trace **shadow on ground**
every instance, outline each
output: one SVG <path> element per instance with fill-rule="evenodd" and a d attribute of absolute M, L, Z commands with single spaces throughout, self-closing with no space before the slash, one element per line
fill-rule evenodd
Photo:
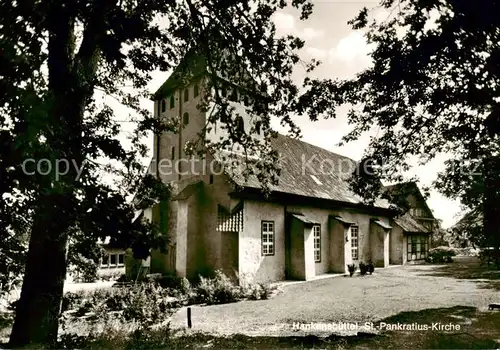
<path fill-rule="evenodd" d="M 358 334 L 358 336 L 343 337 L 334 335 L 324 337 L 310 336 L 293 337 L 249 336 L 244 335 L 220 336 L 204 333 L 179 334 L 175 336 L 164 329 L 135 333 L 126 337 L 123 333 L 107 333 L 93 339 L 85 338 L 79 339 L 78 344 L 73 342 L 58 344 L 57 348 L 110 349 L 182 348 L 186 349 L 213 348 L 265 349 L 274 348 L 290 348 L 297 349 L 312 348 L 335 349 L 463 349 L 491 349 L 500 347 L 500 311 L 480 311 L 473 307 L 463 306 L 456 306 L 449 308 L 440 308 L 430 309 L 414 312 L 403 312 L 377 322 L 376 326 L 383 322 L 387 324 L 415 324 L 432 326 L 433 323 L 450 324 L 460 328 L 452 331 L 436 330 L 403 330 L 383 331 L 378 335 Z"/>
<path fill-rule="evenodd" d="M 432 326 L 433 323 L 448 324 L 459 326 L 458 330 L 451 331 L 437 330 L 425 330 L 383 331 L 378 335 L 358 334 L 358 336 L 343 337 L 335 335 L 320 337 L 311 335 L 298 337 L 247 336 L 238 334 L 229 336 L 219 336 L 203 333 L 184 334 L 176 337 L 166 337 L 165 333 L 153 334 L 136 339 L 131 339 L 121 343 L 119 339 L 108 338 L 105 342 L 97 341 L 86 347 L 95 348 L 126 348 L 130 349 L 149 348 L 225 348 L 254 349 L 287 348 L 299 349 L 310 348 L 337 349 L 471 349 L 499 348 L 500 344 L 500 312 L 492 311 L 482 312 L 473 307 L 461 306 L 447 308 L 428 309 L 416 312 L 403 312 L 380 321 L 389 324 L 415 324 Z"/>
<path fill-rule="evenodd" d="M 456 307 L 430 309 L 414 312 L 403 312 L 380 321 L 387 324 L 395 325 L 399 324 L 427 325 L 431 328 L 426 330 L 398 330 L 381 332 L 376 338 L 369 340 L 353 340 L 349 347 L 356 348 L 413 349 L 411 348 L 426 349 L 485 349 L 498 348 L 500 344 L 500 311 L 488 311 L 482 312 L 473 307 L 463 306 L 454 306 Z M 433 324 L 437 324 L 436 328 L 444 325 L 453 326 L 454 330 L 440 330 L 432 328 Z"/>
<path fill-rule="evenodd" d="M 426 276 L 445 277 L 449 277 L 459 279 L 473 280 L 475 282 L 479 283 L 478 288 L 485 289 L 494 289 L 500 291 L 500 269 L 494 265 L 486 266 L 488 265 L 481 265 L 479 259 L 476 257 L 455 257 L 453 262 L 451 263 L 440 265 L 426 265 L 431 268 L 422 271 L 422 274 Z"/>

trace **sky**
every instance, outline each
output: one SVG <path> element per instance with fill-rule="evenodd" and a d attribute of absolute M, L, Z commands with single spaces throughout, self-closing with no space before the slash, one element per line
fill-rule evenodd
<path fill-rule="evenodd" d="M 350 78 L 370 64 L 371 60 L 369 56 L 370 49 L 365 40 L 362 32 L 353 30 L 347 23 L 350 19 L 354 18 L 362 7 L 375 8 L 374 16 L 381 19 L 385 19 L 389 13 L 377 8 L 377 1 L 356 1 L 315 0 L 313 14 L 305 21 L 299 21 L 299 13 L 290 8 L 275 14 L 274 19 L 279 35 L 293 33 L 305 40 L 306 44 L 300 55 L 305 60 L 313 58 L 318 59 L 323 62 L 314 72 L 314 76 L 324 78 Z M 355 141 L 341 147 L 336 146 L 342 137 L 350 130 L 346 116 L 347 108 L 338 111 L 336 119 L 320 120 L 313 122 L 306 117 L 298 117 L 294 120 L 301 128 L 304 141 L 349 157 L 355 160 L 360 160 L 369 140 L 369 135 L 365 135 Z M 442 226 L 446 228 L 454 224 L 462 213 L 459 202 L 447 199 L 441 195 L 435 190 L 431 190 L 427 203 L 433 212 L 435 217 L 442 220 Z M 442 155 L 424 166 L 414 167 L 408 176 L 416 175 L 421 186 L 430 186 L 438 173 L 444 166 L 443 162 L 447 157 Z M 150 86 L 153 93 L 168 77 L 169 72 L 157 72 Z M 301 85 L 304 76 L 299 69 L 294 76 L 297 80 L 297 85 Z M 279 126 L 279 122 L 275 121 L 274 126 L 276 130 L 285 133 Z M 153 101 L 145 101 L 149 109 L 153 109 Z M 127 128 L 132 126 L 124 125 L 125 134 Z M 152 145 L 152 137 L 147 144 Z"/>

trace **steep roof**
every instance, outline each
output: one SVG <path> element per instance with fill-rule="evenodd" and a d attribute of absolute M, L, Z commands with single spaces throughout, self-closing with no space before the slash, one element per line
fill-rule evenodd
<path fill-rule="evenodd" d="M 395 194 L 399 193 L 404 194 L 415 194 L 422 202 L 425 208 L 432 219 L 436 219 L 435 218 L 432 211 L 429 207 L 416 182 L 412 181 L 403 182 L 391 185 L 384 186 L 384 191 L 385 191 L 391 194 Z"/>
<path fill-rule="evenodd" d="M 185 77 L 189 74 L 191 79 L 193 79 L 202 75 L 205 73 L 207 68 L 205 60 L 203 56 L 197 55 L 193 52 L 188 52 L 185 57 L 181 60 L 180 64 L 176 67 L 174 71 L 164 83 L 160 87 L 153 95 L 153 99 L 165 98 L 169 96 L 176 90 L 181 87 L 185 86 L 183 79 Z"/>
<path fill-rule="evenodd" d="M 414 217 L 407 213 L 407 214 L 404 215 L 395 219 L 394 220 L 395 223 L 400 226 L 403 230 L 404 231 L 410 233 L 426 233 L 431 232 L 414 218 Z"/>
<path fill-rule="evenodd" d="M 349 158 L 310 144 L 303 141 L 279 134 L 270 141 L 272 146 L 280 155 L 280 165 L 281 171 L 278 184 L 271 187 L 271 191 L 301 196 L 323 199 L 352 204 L 363 204 L 362 198 L 351 191 L 347 180 L 352 174 L 356 167 L 357 163 Z M 232 177 L 239 186 L 254 188 L 260 188 L 261 184 L 256 176 L 250 176 L 246 181 L 236 176 Z M 376 201 L 375 207 L 387 209 L 389 205 L 388 201 L 381 199 Z"/>
<path fill-rule="evenodd" d="M 466 228 L 475 227 L 481 227 L 483 224 L 483 214 L 480 208 L 476 208 L 476 209 L 470 211 L 465 214 L 456 224 L 451 227 L 451 230 L 456 231 L 462 231 L 468 229 Z"/>

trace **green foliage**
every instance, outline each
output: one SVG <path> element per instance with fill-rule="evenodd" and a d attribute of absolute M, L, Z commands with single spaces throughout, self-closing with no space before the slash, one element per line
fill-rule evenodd
<path fill-rule="evenodd" d="M 125 252 L 124 258 L 124 262 L 126 274 L 126 277 L 127 281 L 134 281 L 137 277 L 142 264 L 141 260 L 134 258 L 133 254 L 133 250 L 129 247 Z"/>
<path fill-rule="evenodd" d="M 136 329 L 149 329 L 153 326 L 166 322 L 171 315 L 176 311 L 180 304 L 169 296 L 168 291 L 155 283 L 140 283 L 120 288 L 108 288 L 100 289 L 90 292 L 66 293 L 63 299 L 63 311 L 65 311 L 65 323 L 67 324 L 71 321 L 83 316 L 88 317 L 88 321 L 94 324 L 99 323 L 105 325 L 111 320 L 115 326 L 124 325 L 135 325 Z"/>
<path fill-rule="evenodd" d="M 370 275 L 373 274 L 373 273 L 375 269 L 374 265 L 371 260 L 370 260 L 367 265 L 367 271 Z"/>
<path fill-rule="evenodd" d="M 456 256 L 456 252 L 455 248 L 443 246 L 441 247 L 434 248 L 429 250 L 429 255 L 428 253 L 427 261 L 431 263 L 448 263 L 453 261 L 451 257 Z"/>
<path fill-rule="evenodd" d="M 169 294 L 173 295 L 186 304 L 221 304 L 234 302 L 245 299 L 254 300 L 264 300 L 269 298 L 275 289 L 269 285 L 263 283 L 238 285 L 220 270 L 216 270 L 210 277 L 199 276 L 197 282 L 192 284 L 185 278 L 170 276 L 164 276 L 157 281 L 167 290 Z"/>
<path fill-rule="evenodd" d="M 371 138 L 361 163 L 362 171 L 355 172 L 351 179 L 351 188 L 370 204 L 380 195 L 381 181 L 402 182 L 404 173 L 417 162 L 426 163 L 439 155 L 447 154 L 448 159 L 434 186 L 446 196 L 460 201 L 470 210 L 478 208 L 484 213 L 484 229 L 471 231 L 472 235 L 480 235 L 481 246 L 500 246 L 500 237 L 497 233 L 500 226 L 500 113 L 498 98 L 500 52 L 497 44 L 500 39 L 499 2 L 482 0 L 480 7 L 473 2 L 391 0 L 380 2 L 387 15 L 376 20 L 374 10 L 363 9 L 351 23 L 354 29 L 366 31 L 366 40 L 373 50 L 370 54 L 373 63 L 353 78 L 341 81 L 335 80 L 312 79 L 307 81 L 307 91 L 299 98 L 304 107 L 302 112 L 314 120 L 335 117 L 339 107 L 349 103 L 348 121 L 352 126 L 350 132 L 343 138 L 342 143 L 355 140 L 371 130 L 377 130 L 376 136 Z M 366 161 L 374 163 L 365 169 Z"/>
<path fill-rule="evenodd" d="M 243 287 L 243 291 L 244 295 L 246 295 L 248 299 L 253 300 L 265 300 L 269 299 L 273 292 L 273 288 L 266 284 L 258 283 L 260 284 L 252 284 L 248 285 L 245 287 Z"/>
<path fill-rule="evenodd" d="M 64 312 L 75 308 L 82 303 L 83 299 L 83 297 L 82 293 L 80 293 L 68 292 L 64 294 L 62 301 L 61 312 Z"/>
<path fill-rule="evenodd" d="M 499 249 L 491 248 L 483 248 L 485 249 L 481 249 L 478 256 L 480 260 L 482 265 L 488 265 L 488 266 L 492 263 L 493 263 L 498 267 L 500 267 L 500 251 Z"/>
<path fill-rule="evenodd" d="M 196 287 L 196 296 L 199 302 L 203 302 L 209 305 L 216 304 L 231 303 L 239 300 L 243 297 L 241 288 L 235 285 L 234 282 L 221 271 L 217 270 L 214 278 L 207 278 L 200 276 L 200 281 Z"/>
<path fill-rule="evenodd" d="M 364 262 L 360 262 L 359 265 L 360 274 L 363 276 L 368 272 L 368 268 L 366 264 Z"/>
<path fill-rule="evenodd" d="M 352 277 L 357 269 L 357 266 L 353 263 L 347 265 L 350 277 Z"/>
<path fill-rule="evenodd" d="M 108 236 L 117 247 L 131 247 L 135 258 L 145 258 L 152 248 L 164 249 L 166 243 L 158 225 L 142 219 L 132 222 L 134 211 L 170 199 L 171 189 L 144 166 L 149 149 L 142 143 L 152 133 L 160 135 L 167 131 L 177 132 L 176 121 L 157 118 L 141 103 L 152 94 L 147 88 L 156 71 L 174 71 L 172 78 L 154 99 L 167 98 L 173 89 L 181 88 L 191 76 L 205 74 L 208 89 L 215 88 L 216 94 L 201 103 L 202 108 L 213 102 L 220 107 L 208 119 L 222 123 L 229 137 L 207 147 L 213 150 L 238 141 L 248 154 L 261 150 L 261 160 L 245 169 L 244 176 L 255 172 L 266 191 L 277 179 L 277 153 L 270 148 L 272 118 L 280 119 L 293 135 L 301 133 L 291 117 L 299 108 L 297 104 L 299 89 L 292 79 L 293 68 L 300 60 L 298 53 L 305 43 L 294 35 L 277 37 L 272 14 L 289 6 L 299 11 L 301 19 L 306 20 L 312 11 L 312 1 L 306 0 L 270 2 L 266 0 L 230 2 L 212 0 L 192 1 L 169 1 L 165 0 L 108 2 L 77 0 L 69 6 L 66 1 L 57 0 L 49 2 L 31 2 L 22 6 L 12 1 L 0 1 L 2 55 L 0 92 L 0 223 L 0 276 L 3 287 L 23 270 L 25 250 L 18 243 L 19 237 L 28 237 L 33 243 L 27 259 L 33 272 L 24 276 L 33 280 L 23 284 L 29 289 L 38 278 L 52 279 L 45 285 L 53 286 L 66 270 L 63 247 L 70 241 L 78 246 L 78 265 L 89 258 L 89 247 Z M 21 302 L 26 305 L 16 316 L 12 344 L 25 345 L 32 341 L 53 343 L 56 333 L 47 330 L 57 328 L 57 306 L 62 291 L 23 290 Z M 250 98 L 251 104 L 248 108 L 259 122 L 248 132 L 243 130 L 227 99 L 218 92 L 222 89 L 233 88 L 236 83 Z M 121 122 L 125 116 L 135 128 L 124 143 Z M 36 162 L 42 159 L 50 160 L 51 168 L 46 176 L 36 171 Z M 40 268 L 49 257 L 58 263 L 52 276 Z M 57 172 L 55 167 L 61 159 L 69 163 L 65 173 Z M 261 129 L 266 141 L 262 146 L 254 135 Z M 191 58 L 203 62 L 202 70 L 190 65 Z M 304 63 L 308 72 L 317 67 L 317 61 Z M 115 102 L 129 112 L 115 114 Z M 28 158 L 36 161 L 22 168 Z M 45 298 L 51 302 L 37 303 Z"/>

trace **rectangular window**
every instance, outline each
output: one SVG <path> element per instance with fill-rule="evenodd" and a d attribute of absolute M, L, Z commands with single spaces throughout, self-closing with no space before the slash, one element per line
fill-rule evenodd
<path fill-rule="evenodd" d="M 122 253 L 118 254 L 118 264 L 119 266 L 123 266 L 124 264 L 124 255 L 125 254 Z"/>
<path fill-rule="evenodd" d="M 267 256 L 274 255 L 274 222 L 272 221 L 262 221 L 261 230 L 262 253 L 263 256 Z"/>
<path fill-rule="evenodd" d="M 352 225 L 350 229 L 351 231 L 351 255 L 353 260 L 358 260 L 358 247 L 359 231 L 359 227 L 356 225 Z"/>
<path fill-rule="evenodd" d="M 109 266 L 109 255 L 107 255 L 103 257 L 101 263 L 101 268 L 108 268 Z"/>
<path fill-rule="evenodd" d="M 117 256 L 116 254 L 112 254 L 111 256 L 110 254 L 110 264 L 113 268 L 114 267 L 117 265 Z"/>
<path fill-rule="evenodd" d="M 428 240 L 427 236 L 411 235 L 413 236 L 408 236 L 407 255 L 407 261 L 418 260 L 422 260 L 426 258 L 428 253 Z"/>
<path fill-rule="evenodd" d="M 314 225 L 312 228 L 313 232 L 314 246 L 314 258 L 315 262 L 321 262 L 321 226 L 319 225 Z"/>

